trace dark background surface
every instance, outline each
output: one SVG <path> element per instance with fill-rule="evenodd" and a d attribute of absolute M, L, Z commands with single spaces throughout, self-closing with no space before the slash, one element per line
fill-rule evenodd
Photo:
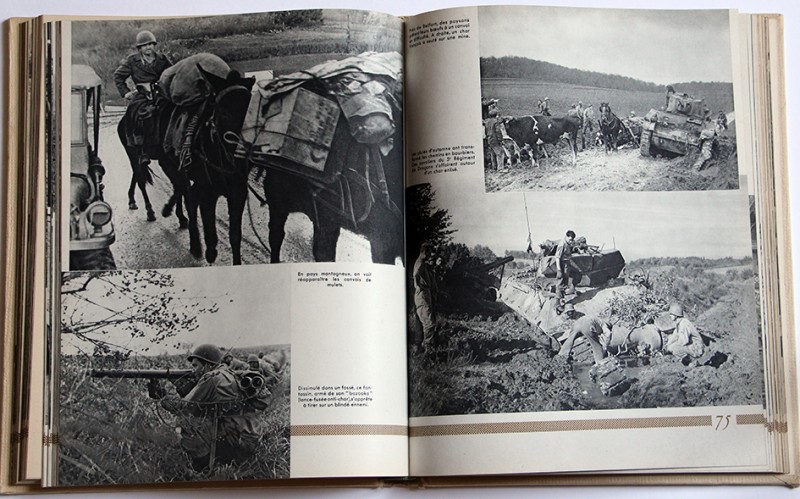
<path fill-rule="evenodd" d="M 439 498 L 532 497 L 565 498 L 585 497 L 617 499 L 647 497 L 651 498 L 698 497 L 708 498 L 800 497 L 800 491 L 776 487 L 581 487 L 577 488 L 499 488 L 424 490 L 414 491 L 394 488 L 374 490 L 352 489 L 310 489 L 274 490 L 270 489 L 215 491 L 185 491 L 137 493 L 111 493 L 92 494 L 87 497 L 125 498 L 129 497 L 156 498 L 272 497 L 281 498 L 310 497 L 333 498 Z M 347 8 L 376 10 L 401 15 L 408 15 L 435 9 L 475 4 L 532 3 L 490 0 L 471 2 L 464 0 L 410 0 L 403 2 L 356 0 L 282 0 L 278 1 L 238 0 L 231 2 L 220 2 L 213 0 L 195 0 L 191 2 L 165 2 L 161 0 L 149 0 L 97 2 L 93 0 L 27 0 L 23 2 L 0 1 L 0 22 L 12 17 L 51 14 L 137 16 L 192 15 L 254 12 L 303 8 Z M 558 6 L 640 8 L 736 8 L 745 12 L 779 12 L 785 16 L 785 39 L 788 137 L 800 137 L 800 78 L 797 73 L 800 69 L 800 5 L 791 0 L 675 0 L 643 3 L 632 0 L 607 0 L 600 2 L 581 0 L 560 1 L 548 0 L 546 4 Z M 800 153 L 800 143 L 789 139 L 789 148 L 792 208 L 792 233 L 795 239 L 793 255 L 794 269 L 800 269 L 800 176 L 796 166 Z M 6 55 L 5 29 L 0 51 L 5 56 L 0 91 L 5 94 L 5 67 Z M 795 316 L 800 317 L 797 299 L 800 295 L 796 289 Z M 72 494 L 47 497 L 78 497 Z M 5 133 L 2 151 L 5 156 Z M 4 108 L 0 122 L 4 122 Z"/>

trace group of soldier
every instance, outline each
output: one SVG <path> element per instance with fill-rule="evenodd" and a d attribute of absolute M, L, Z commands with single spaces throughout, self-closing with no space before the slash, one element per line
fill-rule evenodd
<path fill-rule="evenodd" d="M 559 241 L 555 255 L 557 286 L 556 290 L 557 312 L 563 314 L 569 321 L 574 319 L 570 332 L 557 354 L 569 357 L 577 338 L 583 336 L 590 345 L 595 362 L 599 364 L 608 354 L 608 348 L 613 336 L 613 325 L 609 322 L 596 317 L 585 315 L 575 319 L 576 313 L 573 303 L 565 301 L 566 294 L 574 292 L 575 280 L 580 278 L 580 271 L 572 260 L 573 253 L 583 251 L 581 244 L 576 241 L 575 231 L 568 230 L 563 239 Z M 664 332 L 668 335 L 662 346 L 662 353 L 669 353 L 683 360 L 701 357 L 705 350 L 705 345 L 702 337 L 693 323 L 685 316 L 682 304 L 672 303 L 668 311 L 673 326 L 671 334 L 669 327 Z"/>
<path fill-rule="evenodd" d="M 574 231 L 568 229 L 564 238 L 559 241 L 555 250 L 556 284 L 555 300 L 556 306 L 555 311 L 571 323 L 569 333 L 559 350 L 558 355 L 569 357 L 578 338 L 583 336 L 590 345 L 595 362 L 598 363 L 608 356 L 613 326 L 609 321 L 587 315 L 579 315 L 567 297 L 575 293 L 575 285 L 581 276 L 581 272 L 572 260 L 572 254 L 588 253 L 592 247 L 587 244 L 585 238 L 577 238 Z M 416 316 L 422 327 L 422 339 L 417 348 L 424 354 L 430 354 L 433 350 L 437 332 L 437 321 L 435 301 L 436 289 L 436 278 L 428 260 L 432 257 L 430 244 L 423 243 L 418 257 L 413 266 L 412 275 L 414 290 L 414 302 Z M 663 332 L 667 338 L 656 342 L 662 354 L 672 354 L 686 364 L 692 359 L 701 357 L 705 351 L 705 343 L 697 328 L 685 315 L 683 307 L 680 303 L 672 303 L 667 311 L 673 327 L 667 327 Z M 623 343 L 630 338 L 622 338 Z M 656 351 L 648 351 L 649 355 Z"/>

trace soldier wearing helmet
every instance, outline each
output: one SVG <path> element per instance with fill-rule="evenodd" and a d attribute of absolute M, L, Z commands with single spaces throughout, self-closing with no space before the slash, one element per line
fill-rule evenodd
<path fill-rule="evenodd" d="M 176 395 L 168 396 L 163 386 L 157 384 L 148 387 L 151 398 L 161 399 L 161 405 L 170 412 L 177 415 L 182 448 L 186 453 L 194 470 L 199 471 L 219 463 L 243 462 L 252 456 L 256 450 L 262 432 L 256 410 L 244 403 L 236 376 L 224 363 L 222 351 L 216 345 L 205 344 L 197 346 L 187 359 L 192 365 L 197 382 L 182 398 Z"/>
<path fill-rule="evenodd" d="M 128 130 L 127 145 L 139 147 L 156 142 L 150 135 L 154 126 L 147 118 L 141 118 L 149 113 L 139 112 L 153 97 L 150 93 L 151 85 L 159 80 L 161 74 L 173 64 L 164 54 L 155 50 L 157 40 L 153 33 L 145 30 L 138 33 L 135 39 L 136 52 L 129 55 L 122 60 L 114 73 L 114 81 L 119 94 L 130 103 L 125 117 L 134 125 L 132 130 Z M 140 162 L 145 163 L 150 158 L 140 156 Z M 127 81 L 132 81 L 132 87 Z"/>
<path fill-rule="evenodd" d="M 675 331 L 669 335 L 665 345 L 665 350 L 682 359 L 688 355 L 691 358 L 701 357 L 704 352 L 704 344 L 701 336 L 692 322 L 684 316 L 683 306 L 678 303 L 673 303 L 669 309 L 669 313 L 672 319 L 675 323 Z"/>

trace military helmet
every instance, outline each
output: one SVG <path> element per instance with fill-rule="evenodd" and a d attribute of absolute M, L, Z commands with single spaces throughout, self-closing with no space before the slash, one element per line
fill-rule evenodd
<path fill-rule="evenodd" d="M 195 348 L 194 350 L 187 360 L 190 361 L 195 358 L 205 361 L 212 364 L 219 364 L 223 357 L 222 351 L 217 346 L 210 344 L 202 344 Z"/>
<path fill-rule="evenodd" d="M 146 45 L 150 43 L 158 43 L 153 33 L 147 30 L 143 30 L 136 35 L 136 41 L 135 43 L 137 48 Z"/>
<path fill-rule="evenodd" d="M 248 363 L 254 362 L 258 362 L 259 360 L 259 359 L 258 355 L 254 354 L 249 354 L 247 360 Z"/>
<path fill-rule="evenodd" d="M 670 306 L 669 313 L 678 317 L 683 317 L 683 308 L 680 304 L 676 303 L 675 303 Z"/>
<path fill-rule="evenodd" d="M 564 313 L 573 312 L 575 311 L 574 305 L 571 303 L 565 303 L 563 311 Z"/>

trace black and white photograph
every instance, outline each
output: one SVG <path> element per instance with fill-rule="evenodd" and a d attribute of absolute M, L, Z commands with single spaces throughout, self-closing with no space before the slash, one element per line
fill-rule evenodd
<path fill-rule="evenodd" d="M 693 193 L 614 194 L 615 198 L 574 194 L 581 203 L 566 201 L 556 209 L 540 196 L 523 193 L 488 195 L 478 204 L 460 190 L 436 189 L 429 183 L 408 188 L 409 216 L 409 269 L 409 396 L 411 417 L 447 415 L 642 408 L 759 405 L 765 400 L 758 298 L 754 262 L 755 244 L 751 238 L 750 207 L 746 196 L 727 193 L 698 197 Z"/>
<path fill-rule="evenodd" d="M 340 261 L 396 264 L 402 262 L 403 238 L 402 133 L 402 21 L 397 17 L 371 12 L 316 9 L 271 13 L 200 18 L 83 21 L 71 23 L 71 79 L 70 134 L 72 138 L 70 193 L 70 270 L 148 269 L 289 262 Z"/>
<path fill-rule="evenodd" d="M 729 11 L 668 11 L 512 7 L 479 9 L 481 100 L 484 140 L 485 192 L 550 191 L 658 191 L 739 189 L 740 176 L 737 155 Z"/>
<path fill-rule="evenodd" d="M 63 273 L 60 348 L 60 369 L 58 485 L 71 486 L 177 482 L 207 480 L 288 478 L 290 473 L 290 409 L 291 337 L 289 312 L 262 272 L 234 272 L 230 269 L 206 269 L 201 280 L 193 270 L 155 270 Z M 271 282 L 279 281 L 276 270 L 272 269 Z"/>

